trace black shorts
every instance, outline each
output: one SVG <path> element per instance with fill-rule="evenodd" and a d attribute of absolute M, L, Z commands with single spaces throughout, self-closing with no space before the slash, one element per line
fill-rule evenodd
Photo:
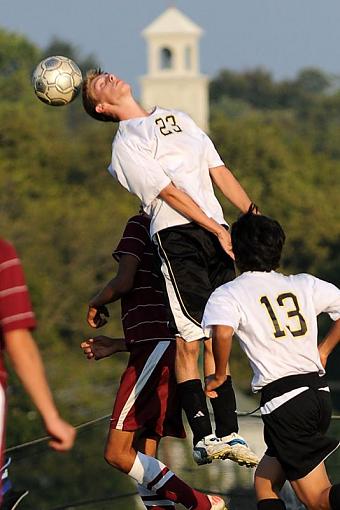
<path fill-rule="evenodd" d="M 195 223 L 191 223 L 183 225 L 171 227 L 161 230 L 153 236 L 161 262 L 161 270 L 164 277 L 166 294 L 171 312 L 170 325 L 173 332 L 177 333 L 187 341 L 197 340 L 204 337 L 201 324 L 205 306 L 212 292 L 221 285 L 235 278 L 234 263 L 230 256 L 225 253 L 220 244 L 217 237 Z"/>
<path fill-rule="evenodd" d="M 264 423 L 264 437 L 267 447 L 266 455 L 276 457 L 282 466 L 288 480 L 293 481 L 304 477 L 314 469 L 330 455 L 339 445 L 338 440 L 325 436 L 330 423 L 332 410 L 331 401 L 328 385 L 325 377 L 321 377 L 316 373 L 310 373 L 285 377 L 271 383 L 262 389 L 261 402 L 262 419 Z M 277 398 L 284 397 L 290 392 L 300 388 L 301 392 L 281 405 L 275 408 L 273 404 Z M 269 410 L 271 405 L 274 410 L 263 415 L 266 404 Z"/>

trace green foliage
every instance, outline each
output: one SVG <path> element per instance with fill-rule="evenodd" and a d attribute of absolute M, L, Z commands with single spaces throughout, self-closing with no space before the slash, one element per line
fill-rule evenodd
<path fill-rule="evenodd" d="M 310 110 L 310 106 L 313 101 L 318 100 L 321 94 L 328 91 L 332 84 L 330 78 L 324 73 L 316 69 L 310 68 L 306 68 L 299 72 L 296 79 L 283 81 L 276 83 L 268 71 L 261 69 L 250 70 L 242 73 L 237 73 L 227 70 L 221 70 L 217 77 L 212 80 L 210 84 L 210 98 L 213 105 L 218 105 L 224 101 L 226 97 L 243 101 L 254 107 L 264 110 L 271 109 L 304 108 L 307 104 L 307 109 Z"/>
<path fill-rule="evenodd" d="M 340 213 L 337 204 L 337 190 L 340 174 L 340 159 L 337 152 L 339 131 L 338 126 L 340 111 L 339 95 L 320 95 L 316 98 L 305 98 L 301 108 L 269 111 L 265 108 L 243 108 L 243 114 L 229 118 L 215 108 L 211 122 L 211 132 L 218 149 L 227 165 L 234 170 L 241 181 L 264 213 L 276 217 L 283 225 L 287 233 L 287 240 L 284 258 L 284 269 L 288 271 L 307 271 L 339 283 L 339 235 Z M 311 75 L 300 73 L 296 82 L 303 82 L 302 77 L 315 77 L 316 73 Z M 241 91 L 243 105 L 247 104 Z M 310 87 L 304 84 L 310 94 Z M 249 97 L 249 105 L 254 103 Z M 222 95 L 223 102 L 227 96 Z M 232 210 L 228 206 L 227 213 Z M 250 73 L 245 76 L 249 79 Z"/>
<path fill-rule="evenodd" d="M 41 103 L 34 95 L 30 81 L 32 69 L 46 55 L 67 52 L 84 70 L 96 63 L 94 57 L 81 57 L 77 49 L 62 41 L 55 40 L 42 52 L 24 38 L 1 30 L 0 37 L 0 221 L 0 234 L 14 243 L 22 259 L 39 325 L 35 335 L 43 354 L 50 382 L 63 415 L 76 424 L 110 412 L 114 391 L 126 359 L 125 355 L 98 363 L 86 361 L 79 347 L 80 342 L 94 333 L 86 325 L 87 302 L 112 275 L 115 270 L 111 255 L 128 217 L 138 210 L 138 200 L 122 190 L 107 172 L 114 126 L 94 122 L 83 112 L 79 98 L 67 107 L 54 108 Z M 340 254 L 338 191 L 340 168 L 340 95 L 326 76 L 318 70 L 302 70 L 295 80 L 275 83 L 268 72 L 259 70 L 237 73 L 224 70 L 211 82 L 211 135 L 224 161 L 233 171 L 263 212 L 278 219 L 286 230 L 287 240 L 283 263 L 283 271 L 308 271 L 339 284 L 339 260 Z M 9 391 L 8 446 L 44 435 L 41 422 L 15 376 L 11 371 Z M 55 502 L 80 499 L 82 482 L 90 485 L 92 473 L 102 464 L 101 452 L 104 435 L 95 446 L 89 433 L 84 451 L 79 447 L 65 462 L 77 481 L 67 487 L 69 498 L 61 491 Z M 48 456 L 37 461 L 43 473 L 50 473 L 34 483 L 38 493 L 43 485 L 48 493 L 52 490 L 50 484 L 59 481 L 56 458 Z M 244 358 L 236 349 L 232 363 L 235 382 L 245 389 L 249 387 L 250 370 Z M 112 318 L 102 333 L 119 337 L 121 332 L 119 303 L 111 307 Z M 227 219 L 232 222 L 239 213 L 221 198 Z M 109 493 L 112 471 L 103 477 L 100 494 Z M 17 474 L 24 484 L 32 485 L 32 477 L 28 468 Z M 32 508 L 42 508 L 38 495 L 34 495 Z M 86 456 L 90 457 L 85 474 L 83 464 Z M 334 375 L 337 371 L 335 363 L 329 370 Z"/>
<path fill-rule="evenodd" d="M 31 70 L 41 58 L 41 53 L 27 41 L 2 31 L 0 35 L 1 42 L 0 89 L 0 185 L 2 192 L 0 207 L 0 234 L 14 243 L 23 261 L 39 325 L 35 335 L 49 366 L 50 357 L 49 375 L 52 385 L 64 391 L 59 403 L 73 423 L 80 420 L 88 403 L 87 395 L 80 390 L 86 385 L 88 366 L 78 346 L 83 339 L 93 334 L 86 325 L 86 302 L 112 275 L 115 269 L 111 254 L 123 229 L 127 217 L 136 211 L 138 202 L 120 189 L 106 170 L 114 131 L 113 125 L 103 126 L 91 121 L 82 110 L 79 98 L 74 104 L 74 113 L 81 122 L 70 122 L 70 107 L 53 108 L 42 103 L 34 96 L 30 80 Z M 12 421 L 24 423 L 32 409 L 17 382 L 11 376 L 11 401 L 8 434 L 8 444 L 28 439 L 42 426 L 32 413 L 29 427 L 11 427 Z M 120 335 L 119 304 L 113 307 L 112 323 L 107 328 L 107 334 Z M 111 371 L 100 370 L 99 386 L 112 382 Z M 17 88 L 14 102 L 13 79 L 20 81 L 20 95 Z M 73 396 L 78 405 L 70 405 L 72 398 L 65 398 L 66 392 Z M 111 398 L 108 402 L 103 391 L 103 402 L 111 406 Z M 77 371 L 81 378 L 75 382 L 73 375 Z M 91 404 L 89 416 L 97 409 Z"/>
<path fill-rule="evenodd" d="M 340 211 L 338 205 L 338 194 L 340 174 L 340 95 L 334 84 L 322 71 L 307 69 L 301 71 L 295 80 L 275 83 L 269 73 L 259 70 L 237 73 L 224 70 L 211 82 L 211 134 L 224 161 L 235 173 L 263 213 L 277 218 L 286 230 L 287 238 L 282 264 L 284 272 L 310 272 L 339 286 L 340 246 Z M 329 362 L 328 371 L 330 378 L 338 379 L 337 365 L 340 357 L 340 352 L 338 348 Z M 246 376 L 239 379 L 244 388 L 250 373 L 244 362 L 243 371 L 239 369 L 240 362 L 238 353 L 234 362 L 236 375 L 243 372 Z M 235 211 L 224 202 L 227 218 L 235 219 Z M 321 321 L 321 333 L 325 332 L 325 321 Z M 340 397 L 335 404 L 340 408 Z"/>
<path fill-rule="evenodd" d="M 59 55 L 65 56 L 75 61 L 84 74 L 87 70 L 99 67 L 98 61 L 94 55 L 90 55 L 83 57 L 79 49 L 75 46 L 65 41 L 55 37 L 44 50 L 42 54 L 42 58 L 47 58 L 48 56 Z"/>
<path fill-rule="evenodd" d="M 326 91 L 330 85 L 330 79 L 323 73 L 319 69 L 307 68 L 301 71 L 300 71 L 297 77 L 296 82 L 297 87 L 300 88 L 307 93 L 320 94 Z"/>

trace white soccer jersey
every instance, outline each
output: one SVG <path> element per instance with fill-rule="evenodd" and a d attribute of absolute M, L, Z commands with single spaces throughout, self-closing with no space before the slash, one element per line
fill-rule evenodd
<path fill-rule="evenodd" d="M 208 168 L 224 165 L 209 137 L 203 132 L 187 114 L 174 110 L 168 110 L 157 107 L 149 116 L 121 121 L 112 145 L 112 160 L 109 170 L 112 175 L 117 178 L 122 186 L 139 197 L 142 202 L 145 212 L 151 216 L 151 234 L 168 227 L 185 224 L 190 220 L 172 208 L 157 196 L 171 182 L 191 197 L 207 215 L 221 224 L 226 223 L 223 217 L 223 211 L 215 196 Z"/>
<path fill-rule="evenodd" d="M 320 361 L 317 345 L 317 315 L 326 311 L 334 321 L 340 318 L 340 290 L 333 285 L 308 274 L 302 274 L 286 276 L 276 272 L 254 272 L 245 273 L 214 291 L 206 305 L 202 325 L 207 331 L 208 336 L 213 325 L 227 325 L 233 328 L 239 339 L 242 348 L 247 355 L 254 373 L 252 388 L 254 392 L 273 381 L 286 376 L 305 373 L 318 372 L 322 376 L 325 372 Z"/>

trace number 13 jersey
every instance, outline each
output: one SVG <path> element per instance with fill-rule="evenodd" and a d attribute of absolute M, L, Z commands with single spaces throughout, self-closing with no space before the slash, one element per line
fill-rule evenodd
<path fill-rule="evenodd" d="M 242 348 L 247 355 L 254 373 L 252 388 L 255 393 L 266 385 L 280 378 L 292 375 L 317 372 L 321 377 L 325 372 L 320 361 L 317 344 L 318 329 L 317 324 L 317 316 L 323 312 L 328 313 L 333 321 L 340 318 L 340 290 L 334 285 L 307 274 L 285 276 L 274 271 L 268 272 L 254 272 L 245 273 L 214 291 L 206 306 L 203 318 L 203 327 L 209 337 L 213 325 L 226 325 L 231 326 L 239 339 Z"/>
<path fill-rule="evenodd" d="M 121 185 L 130 192 L 138 196 L 142 203 L 145 212 L 151 216 L 151 235 L 165 228 L 189 223 L 190 220 L 172 208 L 157 196 L 171 181 L 175 186 L 188 194 L 209 217 L 221 224 L 225 224 L 222 208 L 215 196 L 210 176 L 209 169 L 224 165 L 211 140 L 195 123 L 187 114 L 176 110 L 168 110 L 157 107 L 147 116 L 121 121 L 112 146 L 112 159 L 109 170 L 112 175 L 117 178 Z"/>

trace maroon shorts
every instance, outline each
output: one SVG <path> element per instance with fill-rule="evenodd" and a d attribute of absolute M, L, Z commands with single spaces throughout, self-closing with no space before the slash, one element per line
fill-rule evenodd
<path fill-rule="evenodd" d="M 180 404 L 176 394 L 177 385 L 175 375 L 175 352 L 176 348 L 175 341 L 160 341 L 144 343 L 131 347 L 128 365 L 122 376 L 114 405 L 111 421 L 111 428 L 119 430 L 130 431 L 145 429 L 150 433 L 155 433 L 160 436 L 186 437 L 182 421 Z"/>

